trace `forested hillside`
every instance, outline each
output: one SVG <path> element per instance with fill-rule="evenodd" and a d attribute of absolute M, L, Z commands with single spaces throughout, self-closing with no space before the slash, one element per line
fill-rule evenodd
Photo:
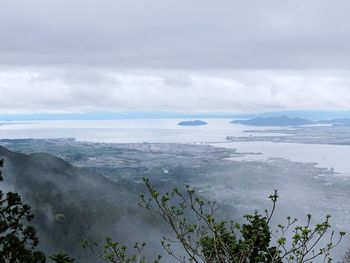
<path fill-rule="evenodd" d="M 78 168 L 54 156 L 43 153 L 38 153 L 27 155 L 12 152 L 0 146 L 0 157 L 5 159 L 3 174 L 5 179 L 3 187 L 19 192 L 30 205 L 35 216 L 33 223 L 37 229 L 41 247 L 48 255 L 61 250 L 67 251 L 71 255 L 77 258 L 77 262 L 96 262 L 96 258 L 92 257 L 88 251 L 82 249 L 80 242 L 85 238 L 98 241 L 109 235 L 126 242 L 145 241 L 155 248 L 159 245 L 160 233 L 158 237 L 160 224 L 146 212 L 138 207 L 138 196 L 143 190 L 141 186 L 123 181 L 113 182 L 97 173 L 84 168 Z"/>

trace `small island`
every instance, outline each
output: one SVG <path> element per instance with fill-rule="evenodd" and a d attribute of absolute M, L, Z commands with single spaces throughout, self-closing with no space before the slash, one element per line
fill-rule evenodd
<path fill-rule="evenodd" d="M 182 126 L 200 126 L 207 125 L 208 123 L 201 120 L 194 120 L 192 121 L 182 121 L 177 124 L 177 125 Z"/>

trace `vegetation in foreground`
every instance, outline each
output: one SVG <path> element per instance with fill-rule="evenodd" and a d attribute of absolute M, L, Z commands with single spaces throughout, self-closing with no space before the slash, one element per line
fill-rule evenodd
<path fill-rule="evenodd" d="M 185 194 L 174 188 L 171 193 L 160 194 L 148 180 L 144 178 L 144 182 L 149 192 L 148 196 L 142 195 L 140 205 L 153 213 L 158 214 L 174 233 L 173 237 L 164 237 L 161 243 L 165 252 L 179 262 L 199 262 L 210 263 L 232 262 L 236 263 L 250 262 L 254 263 L 273 262 L 313 262 L 320 257 L 325 262 L 332 262 L 330 251 L 340 243 L 345 233 L 341 231 L 337 236 L 331 228 L 328 215 L 322 223 L 313 224 L 311 215 L 307 215 L 306 224 L 298 224 L 298 220 L 287 217 L 285 225 L 278 225 L 276 230 L 272 231 L 269 226 L 275 211 L 278 195 L 276 190 L 269 198 L 273 202 L 271 211 L 265 210 L 264 215 L 257 212 L 245 216 L 246 223 L 240 224 L 230 221 L 217 220 L 215 213 L 218 209 L 217 203 L 200 199 L 193 188 L 187 185 Z M 1 262 L 17 263 L 40 263 L 46 261 L 45 253 L 37 250 L 38 241 L 35 228 L 29 224 L 33 216 L 28 205 L 22 203 L 21 198 L 17 193 L 9 192 L 5 194 L 0 191 L 0 254 Z M 146 244 L 135 244 L 133 253 L 129 253 L 128 248 L 108 237 L 102 249 L 98 244 L 86 240 L 82 242 L 83 246 L 90 249 L 96 256 L 106 261 L 125 263 L 145 263 L 149 261 L 141 255 Z M 62 251 L 48 258 L 57 263 L 73 263 L 75 260 Z M 152 261 L 156 263 L 161 260 L 160 254 Z M 344 258 L 344 262 L 348 262 L 348 252 Z M 181 253 L 177 252 L 179 247 L 181 247 Z M 0 166 L 4 166 L 2 160 Z"/>
<path fill-rule="evenodd" d="M 23 203 L 19 194 L 10 191 L 4 194 L 0 189 L 0 263 L 42 263 L 46 262 L 46 257 L 44 253 L 37 249 L 39 242 L 35 228 L 29 222 L 35 217 L 31 212 L 30 206 Z M 60 252 L 55 255 L 48 257 L 55 263 L 73 263 L 75 260 L 63 252 Z M 0 182 L 4 181 L 3 180 L 1 168 L 4 166 L 4 160 L 0 160 Z"/>
<path fill-rule="evenodd" d="M 321 258 L 323 262 L 332 262 L 330 251 L 340 243 L 345 233 L 341 231 L 337 236 L 331 228 L 329 215 L 322 223 L 312 224 L 312 215 L 307 215 L 306 224 L 298 224 L 298 220 L 287 217 L 285 225 L 278 225 L 275 231 L 271 230 L 270 223 L 275 211 L 278 195 L 277 190 L 269 197 L 272 203 L 272 209 L 261 215 L 257 210 L 252 214 L 245 216 L 246 224 L 240 224 L 230 221 L 217 220 L 215 213 L 218 208 L 217 203 L 209 201 L 205 202 L 197 196 L 194 189 L 187 185 L 185 194 L 175 188 L 171 193 L 160 194 L 145 177 L 144 182 L 149 192 L 148 197 L 142 195 L 140 205 L 145 208 L 159 215 L 163 220 L 173 231 L 174 237 L 164 237 L 161 243 L 166 253 L 177 261 L 183 263 L 188 262 L 221 263 L 225 262 L 242 263 L 250 262 L 254 263 L 313 262 L 317 259 Z M 102 250 L 98 250 L 98 245 L 84 240 L 84 246 L 89 248 L 94 254 L 103 259 L 111 262 L 144 263 L 148 261 L 140 255 L 145 244 L 135 244 L 135 254 L 127 254 L 127 247 L 111 239 L 107 238 Z M 178 246 L 182 247 L 181 254 L 176 253 Z M 158 263 L 162 256 L 158 256 L 154 261 Z"/>

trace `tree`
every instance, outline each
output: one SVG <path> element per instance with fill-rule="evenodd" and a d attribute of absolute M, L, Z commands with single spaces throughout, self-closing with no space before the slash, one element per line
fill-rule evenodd
<path fill-rule="evenodd" d="M 128 252 L 128 247 L 118 242 L 113 241 L 112 237 L 107 237 L 104 245 L 102 249 L 100 249 L 98 243 L 94 242 L 89 242 L 88 240 L 84 240 L 82 243 L 83 248 L 87 248 L 94 254 L 101 259 L 107 261 L 114 263 L 147 263 L 146 258 L 141 255 L 144 248 L 146 244 L 145 243 L 139 244 L 140 243 L 135 243 L 133 248 L 134 252 L 130 254 Z M 159 263 L 161 256 L 158 255 L 154 262 L 155 263 Z"/>
<path fill-rule="evenodd" d="M 0 256 L 1 262 L 18 263 L 41 263 L 45 262 L 45 254 L 42 252 L 36 249 L 38 245 L 39 241 L 37 237 L 35 228 L 31 225 L 27 224 L 33 219 L 30 208 L 27 204 L 23 204 L 20 196 L 18 193 L 10 192 L 4 193 L 0 190 Z M 2 173 L 1 169 L 3 166 L 4 161 L 0 159 L 0 181 L 3 181 Z"/>
<path fill-rule="evenodd" d="M 314 224 L 311 215 L 307 215 L 306 224 L 298 225 L 298 220 L 287 217 L 285 225 L 278 225 L 277 230 L 271 231 L 270 226 L 271 220 L 275 212 L 276 204 L 279 197 L 276 189 L 269 197 L 272 203 L 272 211 L 265 210 L 265 214 L 259 214 L 257 210 L 253 214 L 244 216 L 247 222 L 241 225 L 232 221 L 228 222 L 217 219 L 215 214 L 218 208 L 217 203 L 210 201 L 205 202 L 197 196 L 193 188 L 187 186 L 184 194 L 175 188 L 171 193 L 160 194 L 145 177 L 144 181 L 149 193 L 149 197 L 141 196 L 143 207 L 157 214 L 168 224 L 175 234 L 175 239 L 165 237 L 162 241 L 162 245 L 165 251 L 179 262 L 183 263 L 187 262 L 222 263 L 226 262 L 243 263 L 249 262 L 254 263 L 269 263 L 292 262 L 300 263 L 307 262 L 312 262 L 319 257 L 323 257 L 324 262 L 332 262 L 330 251 L 340 243 L 345 233 L 341 232 L 336 236 L 330 225 L 330 216 L 326 216 L 323 222 Z M 173 249 L 173 244 L 179 244 L 183 247 L 184 255 L 176 255 Z"/>
<path fill-rule="evenodd" d="M 55 263 L 74 263 L 75 261 L 75 259 L 70 257 L 64 252 L 60 252 L 51 256 L 48 257 Z"/>
<path fill-rule="evenodd" d="M 166 253 L 181 263 L 191 262 L 202 263 L 298 263 L 313 262 L 317 258 L 323 258 L 323 262 L 332 262 L 330 251 L 340 243 L 345 233 L 341 232 L 336 236 L 330 225 L 330 216 L 326 216 L 324 222 L 313 224 L 311 215 L 307 215 L 306 224 L 297 225 L 298 220 L 287 216 L 285 225 L 279 224 L 274 232 L 269 227 L 275 211 L 278 197 L 277 189 L 269 198 L 272 203 L 272 211 L 265 210 L 265 214 L 259 214 L 257 210 L 252 214 L 244 216 L 246 223 L 240 224 L 234 222 L 218 220 L 215 214 L 218 208 L 217 203 L 210 201 L 206 202 L 198 197 L 194 189 L 187 185 L 184 194 L 175 187 L 171 193 L 160 194 L 148 179 L 144 178 L 144 183 L 150 195 L 141 195 L 141 206 L 159 215 L 174 233 L 174 238 L 164 237 L 161 243 Z M 83 246 L 88 248 L 96 255 L 106 261 L 117 263 L 147 263 L 146 259 L 140 255 L 145 245 L 135 245 L 136 253 L 128 255 L 127 247 L 109 237 L 101 250 L 97 243 L 84 241 Z M 173 248 L 174 243 L 183 247 L 183 254 L 178 256 Z M 159 262 L 161 257 L 159 256 L 154 262 Z"/>
<path fill-rule="evenodd" d="M 288 216 L 286 225 L 278 225 L 278 230 L 274 231 L 270 230 L 270 223 L 275 211 L 278 196 L 277 189 L 269 198 L 272 202 L 272 211 L 265 210 L 265 214 L 261 215 L 256 210 L 254 214 L 245 216 L 247 223 L 241 225 L 233 222 L 222 221 L 215 219 L 215 213 L 218 208 L 215 202 L 209 201 L 205 202 L 197 196 L 193 188 L 186 186 L 186 193 L 181 193 L 176 187 L 171 193 L 159 194 L 145 177 L 144 182 L 150 194 L 149 199 L 141 195 L 143 207 L 160 215 L 175 233 L 176 240 L 165 238 L 162 242 L 163 247 L 167 253 L 175 258 L 180 262 L 209 262 L 213 263 L 232 262 L 239 263 L 250 262 L 254 263 L 289 262 L 311 262 L 318 257 L 323 257 L 325 262 L 331 262 L 330 251 L 341 242 L 344 232 L 340 232 L 338 238 L 334 240 L 334 231 L 330 231 L 330 216 L 326 216 L 325 220 L 318 224 L 312 225 L 311 215 L 307 215 L 306 225 L 297 225 L 297 219 L 292 219 Z M 180 244 L 184 249 L 186 255 L 176 256 L 171 246 L 175 243 Z M 189 214 L 193 214 L 196 222 L 191 222 L 187 218 Z M 292 232 L 292 239 L 287 241 L 288 231 Z M 325 241 L 327 245 L 321 246 L 321 242 Z"/>

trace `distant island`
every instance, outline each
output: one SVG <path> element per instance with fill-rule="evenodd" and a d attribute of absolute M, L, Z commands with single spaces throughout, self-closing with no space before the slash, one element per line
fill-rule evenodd
<path fill-rule="evenodd" d="M 345 126 L 350 126 L 350 119 L 348 118 L 337 119 L 321 120 L 310 120 L 301 118 L 284 116 L 278 116 L 274 117 L 260 117 L 244 120 L 235 120 L 230 123 L 232 123 L 248 125 L 255 126 L 298 126 L 314 124 L 319 125 Z"/>
<path fill-rule="evenodd" d="M 207 125 L 208 123 L 201 120 L 196 120 L 192 121 L 183 121 L 178 123 L 179 126 L 200 126 Z"/>
<path fill-rule="evenodd" d="M 298 126 L 302 125 L 315 124 L 316 122 L 310 120 L 299 118 L 293 118 L 285 116 L 279 116 L 277 117 L 261 117 L 245 120 L 235 120 L 230 123 L 233 123 L 256 126 Z"/>

